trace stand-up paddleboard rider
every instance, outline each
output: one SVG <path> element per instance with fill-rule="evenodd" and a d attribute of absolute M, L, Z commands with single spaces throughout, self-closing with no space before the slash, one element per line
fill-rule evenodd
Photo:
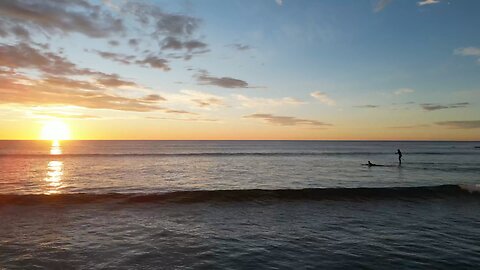
<path fill-rule="evenodd" d="M 400 149 L 397 149 L 396 155 L 397 154 L 398 154 L 399 164 L 400 166 L 402 162 L 402 151 L 401 153 Z"/>

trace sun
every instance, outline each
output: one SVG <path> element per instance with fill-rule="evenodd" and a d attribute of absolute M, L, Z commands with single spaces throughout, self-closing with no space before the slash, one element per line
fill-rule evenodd
<path fill-rule="evenodd" d="M 41 135 L 41 139 L 44 140 L 50 140 L 54 141 L 65 140 L 69 140 L 70 138 L 70 130 L 68 125 L 62 121 L 58 120 L 52 120 L 45 123 L 42 128 Z"/>

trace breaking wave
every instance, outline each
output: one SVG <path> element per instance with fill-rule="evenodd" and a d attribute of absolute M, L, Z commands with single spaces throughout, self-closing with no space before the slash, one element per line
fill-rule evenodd
<path fill-rule="evenodd" d="M 440 185 L 438 186 L 405 187 L 365 188 L 319 188 L 297 189 L 281 189 L 273 190 L 257 189 L 235 190 L 214 190 L 180 191 L 150 194 L 144 193 L 116 193 L 98 194 L 80 193 L 58 194 L 54 195 L 32 194 L 21 195 L 11 194 L 0 194 L 0 205 L 8 205 L 12 204 L 19 205 L 56 204 L 64 205 L 71 204 L 106 203 L 110 202 L 117 203 L 185 203 L 216 202 L 287 201 L 310 200 L 318 201 L 323 200 L 346 200 L 353 201 L 419 199 L 452 198 L 460 198 L 467 197 L 480 199 L 480 185 Z"/>

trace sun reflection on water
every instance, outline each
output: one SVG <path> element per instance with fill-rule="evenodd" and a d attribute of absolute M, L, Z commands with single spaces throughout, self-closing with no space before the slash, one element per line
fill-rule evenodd
<path fill-rule="evenodd" d="M 63 162 L 61 161 L 50 161 L 48 164 L 47 171 L 45 179 L 44 179 L 47 184 L 46 189 L 47 189 L 45 193 L 48 194 L 54 194 L 59 193 L 61 188 L 62 188 L 63 168 Z"/>
<path fill-rule="evenodd" d="M 64 165 L 62 161 L 57 160 L 53 160 L 48 163 L 46 175 L 44 179 L 46 183 L 46 190 L 45 194 L 55 194 L 60 193 L 60 189 L 62 188 L 63 184 L 62 185 L 63 171 Z M 62 155 L 62 150 L 59 141 L 55 140 L 51 144 L 50 153 L 52 155 Z"/>
<path fill-rule="evenodd" d="M 50 154 L 53 155 L 61 155 L 62 153 L 62 151 L 60 143 L 58 140 L 54 140 L 53 142 L 52 140 L 52 144 L 50 150 Z"/>

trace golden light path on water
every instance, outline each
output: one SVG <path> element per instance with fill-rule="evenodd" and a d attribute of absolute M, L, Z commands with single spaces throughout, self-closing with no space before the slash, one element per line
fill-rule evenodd
<path fill-rule="evenodd" d="M 46 184 L 45 189 L 45 194 L 59 194 L 63 185 L 62 181 L 63 177 L 63 171 L 64 165 L 62 161 L 58 160 L 52 160 L 48 162 L 46 176 L 44 180 Z M 50 150 L 50 154 L 53 156 L 57 156 L 62 154 L 62 151 L 60 143 L 58 140 L 53 140 Z"/>

